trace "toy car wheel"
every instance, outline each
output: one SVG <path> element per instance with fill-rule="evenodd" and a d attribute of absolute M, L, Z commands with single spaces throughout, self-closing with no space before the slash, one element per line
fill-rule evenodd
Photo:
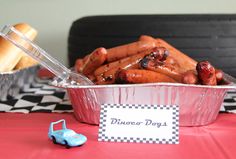
<path fill-rule="evenodd" d="M 65 141 L 65 146 L 67 149 L 71 148 L 71 147 L 65 139 L 64 143 Z"/>
<path fill-rule="evenodd" d="M 56 139 L 53 135 L 52 137 L 52 140 L 54 144 L 57 144 Z"/>

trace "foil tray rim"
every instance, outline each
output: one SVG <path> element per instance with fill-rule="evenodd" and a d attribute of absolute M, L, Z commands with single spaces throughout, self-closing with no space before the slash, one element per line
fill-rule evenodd
<path fill-rule="evenodd" d="M 106 88 L 120 88 L 137 87 L 147 87 L 164 86 L 180 87 L 197 88 L 203 88 L 220 89 L 236 89 L 236 85 L 235 83 L 231 83 L 227 85 L 219 85 L 215 86 L 203 85 L 185 84 L 179 83 L 162 83 L 164 82 L 157 83 L 153 83 L 135 84 L 119 84 L 101 85 L 65 85 L 57 84 L 56 80 L 54 78 L 54 80 L 49 82 L 50 85 L 57 87 L 68 89 L 89 89 Z"/>

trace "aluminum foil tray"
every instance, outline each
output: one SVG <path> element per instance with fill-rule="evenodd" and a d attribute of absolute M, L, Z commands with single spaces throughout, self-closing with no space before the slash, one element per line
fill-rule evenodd
<path fill-rule="evenodd" d="M 234 84 L 232 83 L 228 85 L 215 86 L 193 85 L 180 84 L 168 83 L 158 83 L 138 84 L 116 85 L 104 85 L 82 86 L 73 86 L 60 84 L 56 80 L 51 83 L 55 86 L 62 87 L 66 88 L 72 104 L 76 118 L 81 122 L 92 124 L 99 124 L 100 107 L 102 103 L 117 104 L 136 104 L 175 105 L 179 105 L 180 111 L 180 126 L 197 126 L 206 125 L 213 122 L 216 118 L 218 114 L 223 101 L 226 94 L 227 90 L 234 89 L 236 88 Z"/>
<path fill-rule="evenodd" d="M 0 73 L 0 100 L 6 100 L 8 95 L 13 96 L 17 96 L 15 95 L 19 94 L 20 88 L 22 88 L 24 84 L 28 84 L 32 83 L 37 75 L 36 74 L 39 67 L 38 65 L 30 67 L 24 69 L 12 71 L 8 72 Z"/>

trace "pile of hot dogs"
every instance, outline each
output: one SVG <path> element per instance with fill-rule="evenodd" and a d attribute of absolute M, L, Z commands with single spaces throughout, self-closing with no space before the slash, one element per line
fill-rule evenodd
<path fill-rule="evenodd" d="M 95 83 L 98 84 L 115 84 L 113 83 L 121 84 L 144 83 L 166 82 L 177 83 L 194 84 L 213 85 L 222 84 L 224 80 L 222 71 L 214 68 L 208 61 L 197 62 L 161 39 L 154 39 L 153 37 L 142 35 L 137 42 L 134 42 L 129 44 L 123 45 L 108 49 L 102 48 L 98 48 L 88 55 L 81 59 L 76 59 L 75 70 L 85 75 Z"/>

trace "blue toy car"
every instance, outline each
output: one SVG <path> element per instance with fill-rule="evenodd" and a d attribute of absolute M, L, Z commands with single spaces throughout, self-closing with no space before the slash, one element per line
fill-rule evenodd
<path fill-rule="evenodd" d="M 82 135 L 83 134 L 78 134 L 74 131 L 66 128 L 66 123 L 64 119 L 54 122 L 51 123 L 49 129 L 48 137 L 52 140 L 54 144 L 61 144 L 66 146 L 66 148 L 70 148 L 71 147 L 83 145 L 87 140 L 86 136 Z M 55 124 L 61 123 L 62 121 L 62 129 L 53 131 L 55 130 L 53 129 Z"/>

